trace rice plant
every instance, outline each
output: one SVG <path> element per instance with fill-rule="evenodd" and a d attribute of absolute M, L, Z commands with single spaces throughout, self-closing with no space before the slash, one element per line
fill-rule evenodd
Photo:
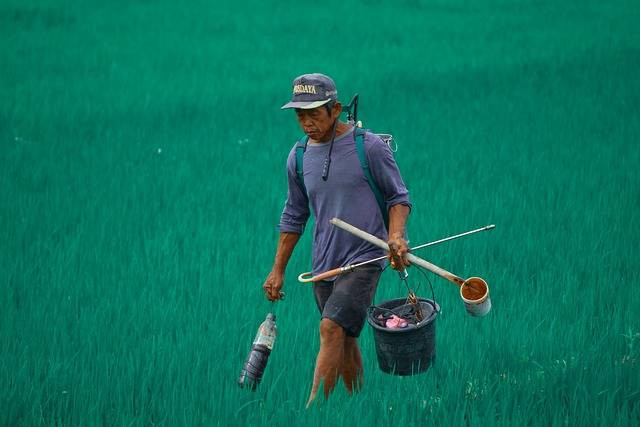
<path fill-rule="evenodd" d="M 571 425 L 631 426 L 640 424 L 640 305 L 638 249 L 640 238 L 640 78 L 640 34 L 636 29 L 640 11 L 637 1 L 533 2 L 392 1 L 300 3 L 128 2 L 97 3 L 5 0 L 0 7 L 0 45 L 3 55 L 0 77 L 0 272 L 0 424 L 5 425 Z M 377 368 L 372 332 L 366 328 L 360 340 L 365 366 L 365 389 L 351 397 L 339 386 L 329 400 L 305 410 L 318 343 L 318 316 L 310 289 L 295 278 L 310 267 L 310 232 L 305 233 L 287 269 L 286 300 L 273 306 L 263 298 L 261 285 L 271 266 L 278 233 L 276 227 L 286 194 L 284 159 L 300 133 L 293 116 L 278 109 L 289 97 L 292 78 L 314 70 L 333 76 L 344 101 L 357 91 L 365 127 L 394 134 L 400 148 L 395 156 L 412 195 L 409 237 L 415 245 L 494 222 L 496 230 L 425 249 L 418 255 L 462 277 L 483 276 L 489 283 L 494 308 L 486 318 L 468 317 L 454 285 L 430 275 L 441 313 L 437 319 L 436 364 L 419 376 L 395 377 Z M 235 382 L 258 325 L 270 310 L 276 312 L 279 334 L 264 377 L 256 392 L 239 389 Z M 377 303 L 406 295 L 393 273 L 384 272 L 376 297 Z M 409 274 L 420 296 L 430 297 L 429 283 L 412 268 Z"/>

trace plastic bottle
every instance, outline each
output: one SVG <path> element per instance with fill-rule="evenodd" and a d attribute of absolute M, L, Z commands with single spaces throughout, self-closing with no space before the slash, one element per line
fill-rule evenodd
<path fill-rule="evenodd" d="M 250 388 L 253 392 L 260 382 L 276 337 L 277 331 L 274 314 L 269 313 L 264 321 L 259 328 L 255 338 L 250 352 L 245 362 L 240 375 L 238 379 L 238 383 L 241 388 Z"/>

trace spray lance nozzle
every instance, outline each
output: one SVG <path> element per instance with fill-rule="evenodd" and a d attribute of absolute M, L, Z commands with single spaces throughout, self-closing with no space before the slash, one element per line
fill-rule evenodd
<path fill-rule="evenodd" d="M 356 93 L 352 98 L 348 105 L 343 107 L 343 110 L 347 112 L 347 123 L 356 126 L 361 127 L 361 123 L 357 122 L 357 114 L 359 94 Z"/>

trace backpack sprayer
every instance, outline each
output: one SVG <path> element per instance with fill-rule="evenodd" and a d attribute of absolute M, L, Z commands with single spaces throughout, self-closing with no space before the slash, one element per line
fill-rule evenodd
<path fill-rule="evenodd" d="M 362 128 L 363 126 L 362 122 L 357 119 L 358 102 L 359 98 L 359 94 L 356 93 L 351 100 L 347 105 L 343 107 L 343 110 L 347 112 L 347 123 L 354 126 L 358 128 Z M 395 153 L 397 150 L 397 145 L 394 140 L 392 134 L 386 134 L 376 133 L 389 147 L 391 151 Z"/>

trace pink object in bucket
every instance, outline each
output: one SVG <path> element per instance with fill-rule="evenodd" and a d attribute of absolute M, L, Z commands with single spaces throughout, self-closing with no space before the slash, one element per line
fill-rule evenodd
<path fill-rule="evenodd" d="M 398 315 L 393 315 L 392 317 L 386 320 L 385 326 L 390 329 L 405 328 L 408 326 L 408 322 L 404 319 L 397 316 Z"/>

